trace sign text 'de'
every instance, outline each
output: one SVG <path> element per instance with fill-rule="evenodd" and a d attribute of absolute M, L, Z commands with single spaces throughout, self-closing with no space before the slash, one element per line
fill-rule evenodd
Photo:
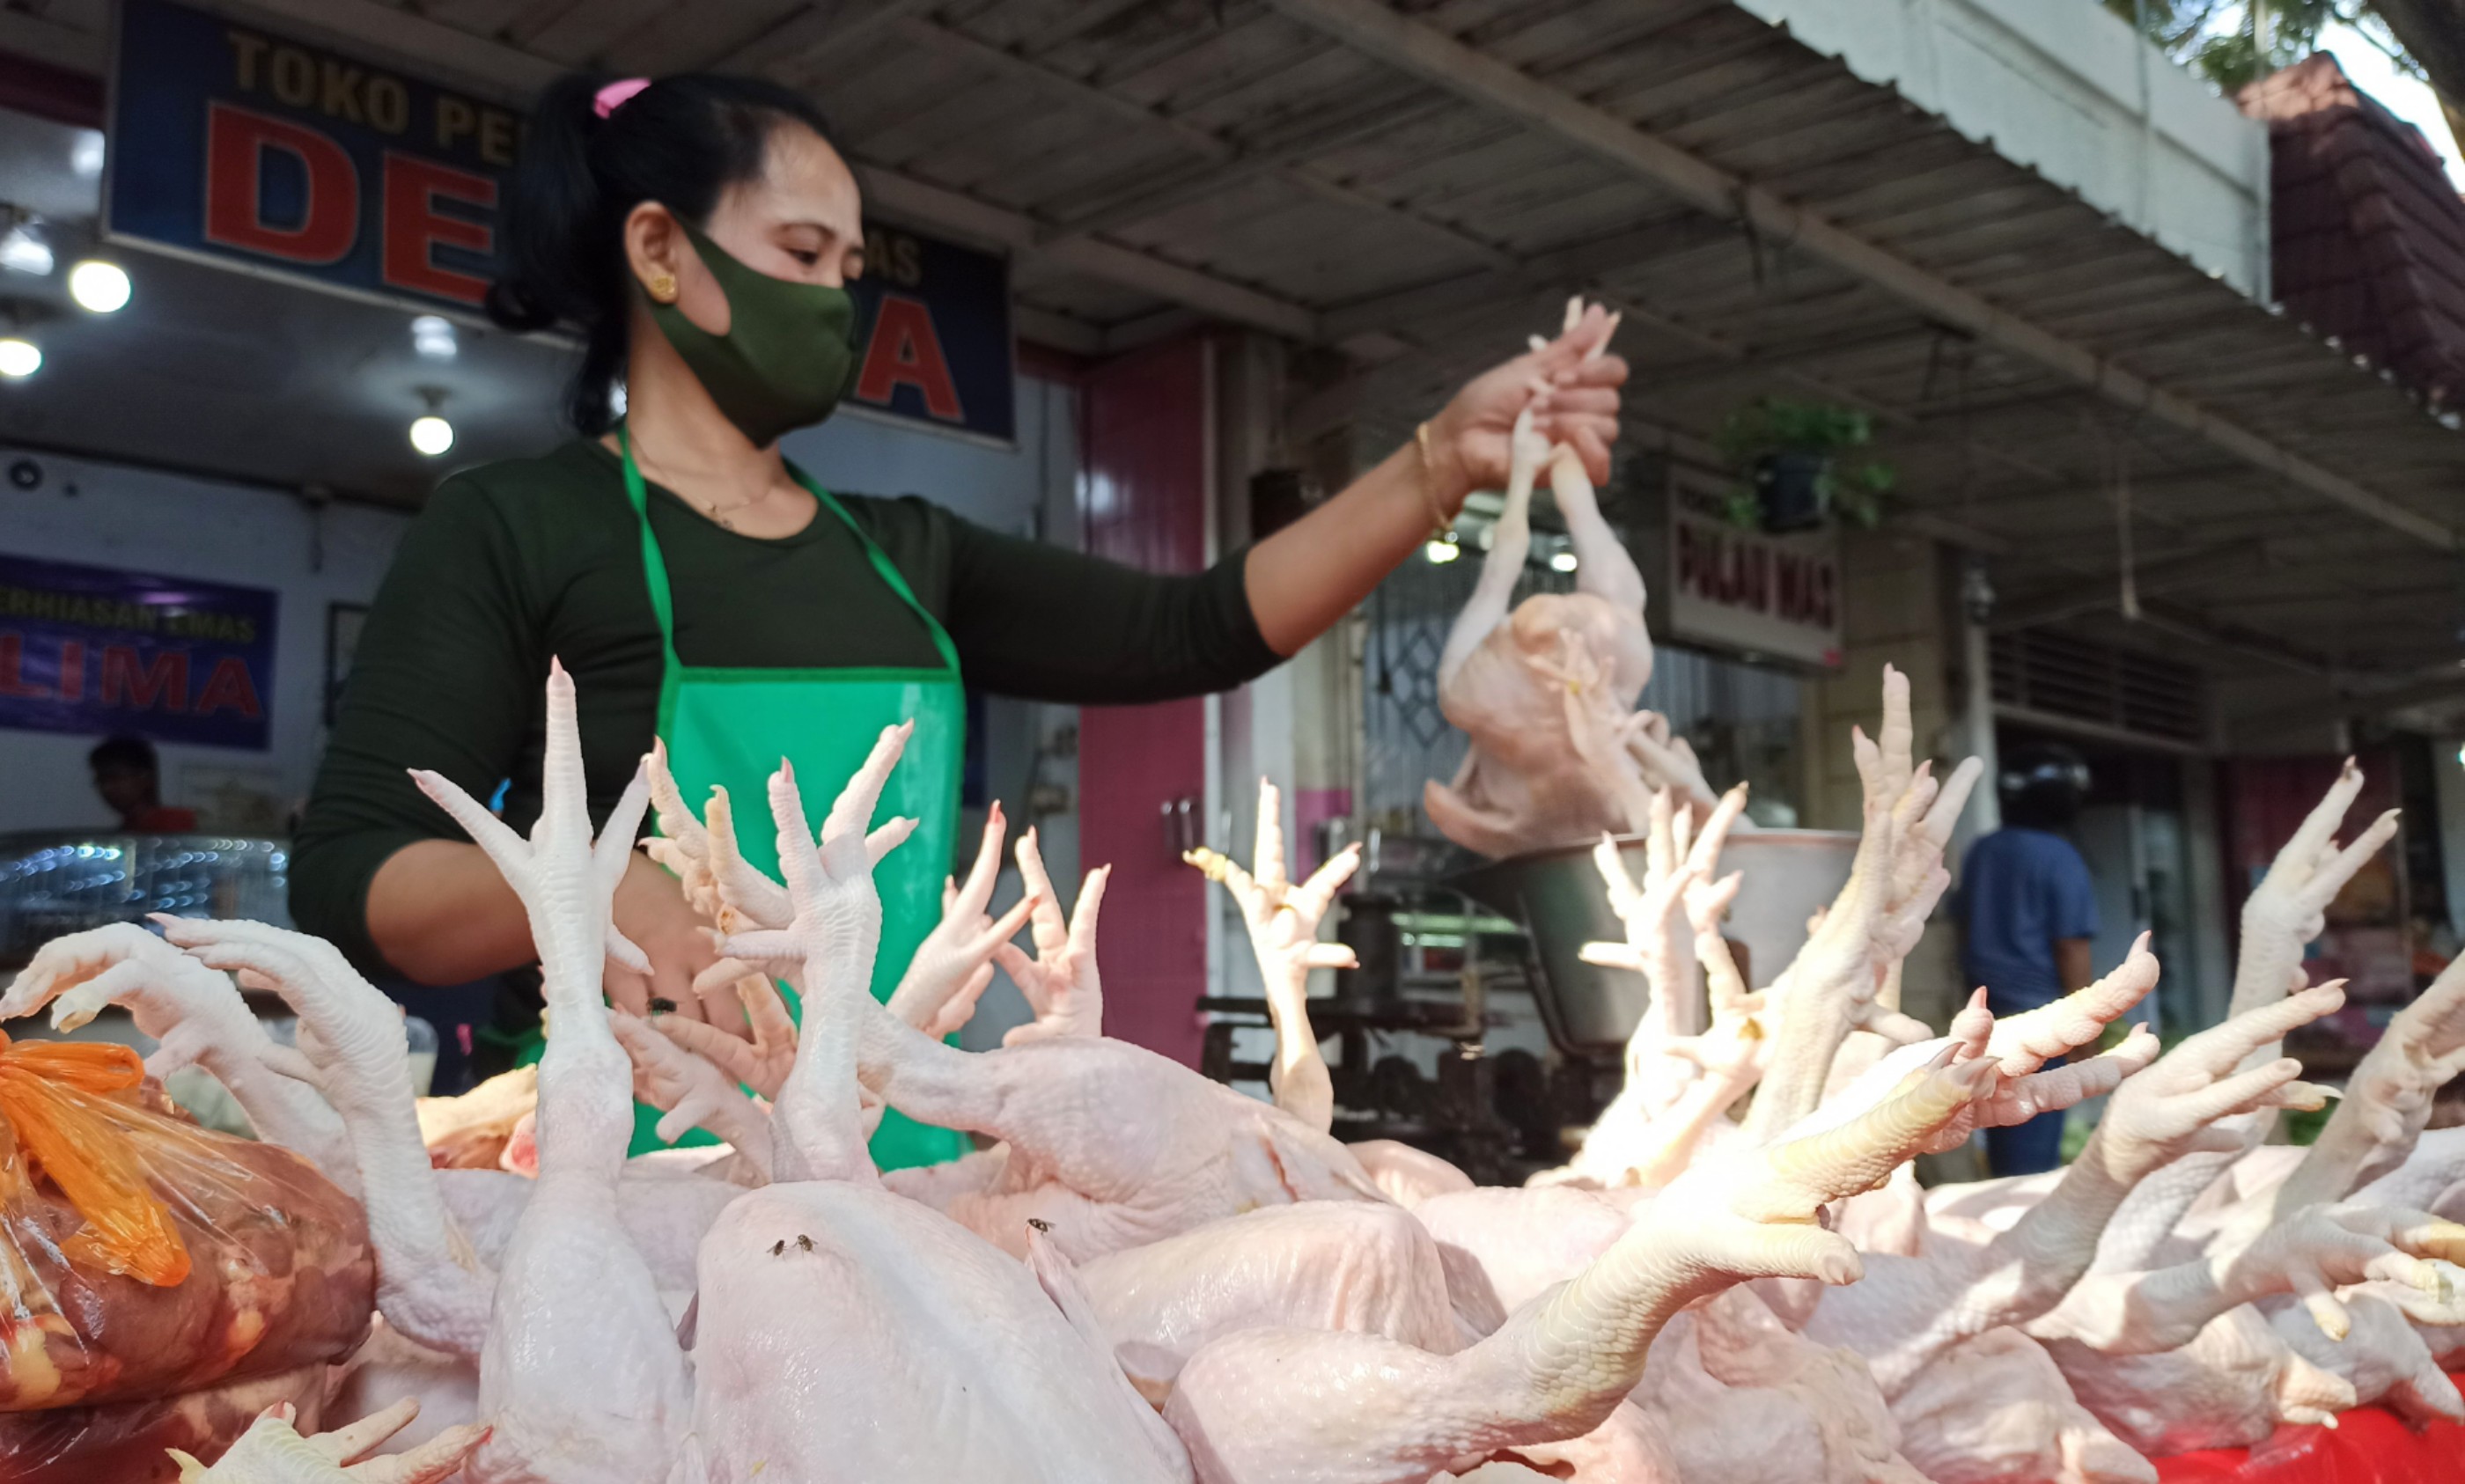
<path fill-rule="evenodd" d="M 123 0 L 114 79 L 105 232 L 114 239 L 414 308 L 475 314 L 496 271 L 503 192 L 524 131 L 520 111 L 403 72 L 164 0 Z M 861 361 L 852 402 L 905 422 L 1008 443 L 1015 436 L 1014 380 L 1008 263 L 1000 256 L 877 222 L 868 226 L 865 275 L 849 286 L 857 305 Z"/>

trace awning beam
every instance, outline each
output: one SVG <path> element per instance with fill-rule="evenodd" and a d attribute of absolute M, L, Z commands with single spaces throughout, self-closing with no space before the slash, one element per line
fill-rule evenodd
<path fill-rule="evenodd" d="M 1719 219 L 1747 221 L 1765 237 L 1828 261 L 1982 339 L 2062 372 L 2115 402 L 2196 433 L 2226 452 L 2316 495 L 2445 551 L 2459 548 L 2456 531 L 2132 372 L 1774 194 L 1421 21 L 1407 17 L 1376 0 L 1270 0 L 1276 9 L 1353 48 L 1484 107 L 1503 112 L 1580 148 Z"/>
<path fill-rule="evenodd" d="M 850 158 L 873 201 L 919 226 L 1005 246 L 1022 265 L 1037 260 L 1155 296 L 1213 317 L 1306 342 L 1321 339 L 1320 317 L 1305 305 L 1144 252 L 1088 237 L 1040 247 L 1038 240 L 1051 224 L 955 190 Z M 436 66 L 509 102 L 527 99 L 566 69 L 554 61 L 373 0 L 250 0 L 249 11 L 294 19 L 322 32 Z M 0 46 L 20 46 L 53 64 L 100 74 L 110 65 L 103 36 L 38 24 L 12 13 L 0 13 Z M 844 22 L 872 29 L 895 21 L 912 7 L 894 1 Z M 206 8 L 238 16 L 248 12 L 214 0 L 201 0 Z M 800 44 L 815 48 L 828 39 L 800 34 Z"/>

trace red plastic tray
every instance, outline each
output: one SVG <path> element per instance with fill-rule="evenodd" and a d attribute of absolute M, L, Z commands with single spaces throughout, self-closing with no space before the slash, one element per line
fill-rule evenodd
<path fill-rule="evenodd" d="M 2371 1406 L 2345 1412 L 2336 1428 L 2282 1426 L 2269 1441 L 2252 1449 L 2208 1450 L 2155 1460 L 2162 1484 L 2457 1484 L 2465 1479 L 2465 1426 L 2439 1422 L 2418 1430 L 2386 1408 Z M 2455 1377 L 2465 1386 L 2465 1372 Z"/>

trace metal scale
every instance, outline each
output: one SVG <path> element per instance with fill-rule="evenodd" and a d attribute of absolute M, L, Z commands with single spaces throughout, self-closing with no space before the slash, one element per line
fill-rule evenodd
<path fill-rule="evenodd" d="M 1334 1133 L 1342 1141 L 1395 1140 L 1444 1157 L 1483 1184 L 1512 1184 L 1565 1158 L 1559 1144 L 1567 1080 L 1536 1053 L 1520 1048 L 1492 1052 L 1491 1034 L 1508 1020 L 1492 999 L 1528 993 L 1524 932 L 1449 883 L 1443 873 L 1463 859 L 1447 842 L 1371 831 L 1356 886 L 1342 897 L 1337 939 L 1354 949 L 1360 967 L 1336 972 L 1336 994 L 1309 1002 L 1313 1030 L 1336 1048 L 1329 1064 L 1337 1106 Z M 1271 1024 L 1263 999 L 1210 997 L 1200 1002 L 1209 1016 L 1200 1071 L 1218 1081 L 1265 1083 L 1267 1063 L 1235 1057 L 1240 1033 L 1267 1034 Z M 1406 1035 L 1443 1040 L 1432 1074 L 1390 1043 Z"/>

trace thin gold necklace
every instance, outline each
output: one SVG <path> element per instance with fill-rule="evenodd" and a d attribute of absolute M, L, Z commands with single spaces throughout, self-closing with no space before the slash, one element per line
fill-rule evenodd
<path fill-rule="evenodd" d="M 751 496 L 731 504 L 722 505 L 707 504 L 677 491 L 692 507 L 723 529 L 733 533 L 739 533 L 739 527 L 728 518 L 731 513 L 744 509 L 765 499 L 773 492 L 766 478 L 764 487 Z M 640 443 L 637 433 L 633 440 L 638 448 Z M 676 486 L 670 485 L 671 490 L 676 490 Z"/>

